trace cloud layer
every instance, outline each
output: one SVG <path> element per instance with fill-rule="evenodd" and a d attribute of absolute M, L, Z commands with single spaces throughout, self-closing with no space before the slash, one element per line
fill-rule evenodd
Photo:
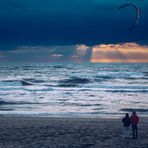
<path fill-rule="evenodd" d="M 148 62 L 148 46 L 142 46 L 136 43 L 126 43 L 122 44 L 101 44 L 93 46 L 87 46 L 83 44 L 80 44 L 68 46 L 26 46 L 18 47 L 14 50 L 1 50 L 0 53 L 0 62 L 51 62 Z"/>

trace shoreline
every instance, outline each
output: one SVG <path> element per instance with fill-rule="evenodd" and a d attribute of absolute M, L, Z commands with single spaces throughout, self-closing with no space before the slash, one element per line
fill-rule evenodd
<path fill-rule="evenodd" d="M 0 147 L 3 148 L 14 148 L 12 147 L 21 148 L 31 147 L 34 148 L 42 148 L 40 147 L 47 148 L 86 148 L 122 148 L 126 147 L 133 148 L 148 148 L 148 140 L 147 142 L 148 136 L 148 117 L 140 117 L 140 121 L 138 126 L 138 130 L 139 134 L 138 139 L 125 139 L 121 136 L 123 136 L 123 127 L 121 122 L 121 118 L 116 119 L 112 118 L 68 118 L 46 117 L 1 117 L 0 115 Z"/>
<path fill-rule="evenodd" d="M 90 115 L 86 116 L 88 115 L 84 116 L 80 115 L 81 116 L 71 115 L 72 116 L 68 115 L 60 115 L 62 116 L 58 115 L 37 115 L 33 114 L 35 115 L 31 114 L 30 115 L 28 114 L 0 114 L 0 118 L 4 118 L 2 117 L 8 118 L 6 117 L 11 118 L 53 118 L 57 119 L 55 118 L 64 119 L 122 119 L 126 113 L 121 114 L 123 115 L 94 115 L 96 116 L 92 115 L 92 116 Z M 139 118 L 147 118 L 148 120 L 148 115 L 142 115 L 137 112 L 139 114 L 137 115 L 141 117 Z M 129 114 L 130 116 L 130 113 Z"/>

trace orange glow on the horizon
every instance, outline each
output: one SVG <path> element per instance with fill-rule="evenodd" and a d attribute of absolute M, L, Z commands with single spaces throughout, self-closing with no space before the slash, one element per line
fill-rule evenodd
<path fill-rule="evenodd" d="M 104 45 L 106 44 L 98 45 L 94 46 L 92 49 L 92 55 L 90 61 L 91 62 L 105 62 L 103 63 L 112 62 L 148 62 L 148 47 L 146 46 L 140 46 L 139 44 L 135 43 L 126 43 L 124 44 L 112 44 Z"/>

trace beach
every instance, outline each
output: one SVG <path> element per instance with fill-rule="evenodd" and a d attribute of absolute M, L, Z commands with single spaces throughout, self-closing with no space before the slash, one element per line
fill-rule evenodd
<path fill-rule="evenodd" d="M 102 118 L 62 118 L 40 117 L 14 117 L 0 116 L 0 148 L 148 148 L 148 118 L 146 117 L 141 118 L 138 127 L 138 139 L 131 139 L 133 138 L 125 139 L 123 137 L 123 127 L 121 122 L 121 118 L 116 119 Z"/>

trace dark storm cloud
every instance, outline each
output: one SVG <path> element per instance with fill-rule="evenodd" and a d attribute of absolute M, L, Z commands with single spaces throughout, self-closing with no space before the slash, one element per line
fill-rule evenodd
<path fill-rule="evenodd" d="M 147 43 L 148 35 L 148 31 L 147 27 L 148 21 L 147 6 L 148 2 L 141 2 L 137 0 L 142 9 L 142 20 L 136 28 L 130 33 L 128 29 L 133 22 L 134 16 L 134 11 L 131 9 L 120 11 L 119 12 L 118 7 L 122 4 L 127 2 L 124 0 L 111 0 L 109 1 L 99 0 L 38 0 L 0 0 L 0 49 L 4 50 L 12 48 L 13 50 L 16 46 L 27 45 L 67 45 L 84 44 L 91 45 L 103 43 L 133 42 L 143 42 Z"/>

